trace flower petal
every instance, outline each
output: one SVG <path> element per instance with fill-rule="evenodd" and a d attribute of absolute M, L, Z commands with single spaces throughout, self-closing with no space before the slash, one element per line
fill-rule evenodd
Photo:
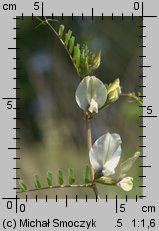
<path fill-rule="evenodd" d="M 88 111 L 88 110 L 93 113 L 94 111 L 97 112 L 98 112 L 98 109 L 102 107 L 106 101 L 107 97 L 107 91 L 105 86 L 102 81 L 97 78 L 94 76 L 87 76 L 82 80 L 77 88 L 75 95 L 76 101 L 80 108 L 84 110 L 84 111 Z M 93 111 L 93 107 L 91 107 L 92 98 L 97 104 Z"/>
<path fill-rule="evenodd" d="M 133 186 L 133 178 L 131 177 L 126 177 L 124 178 L 120 181 L 117 183 L 117 186 L 121 187 L 124 191 L 128 191 L 132 190 Z"/>
<path fill-rule="evenodd" d="M 121 168 L 120 175 L 121 178 L 125 176 L 126 174 L 132 167 L 134 165 L 140 154 L 140 152 L 136 152 L 133 157 L 132 157 L 128 159 L 120 165 L 120 170 Z"/>
<path fill-rule="evenodd" d="M 88 109 L 91 113 L 95 112 L 98 113 L 98 103 L 92 98 L 90 103 L 90 107 Z"/>
<path fill-rule="evenodd" d="M 104 176 L 108 176 L 114 174 L 114 170 L 118 164 L 120 159 L 121 153 L 121 148 L 120 143 L 121 145 L 121 139 L 119 135 L 117 134 L 113 134 L 107 133 L 99 138 L 93 145 L 90 151 L 89 155 L 90 161 L 94 169 L 95 173 L 102 172 Z"/>

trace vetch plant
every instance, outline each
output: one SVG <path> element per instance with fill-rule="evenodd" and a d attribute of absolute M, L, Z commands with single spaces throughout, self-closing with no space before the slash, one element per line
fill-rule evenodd
<path fill-rule="evenodd" d="M 42 20 L 38 18 L 43 25 L 48 25 L 59 40 L 66 51 L 76 71 L 80 81 L 75 92 L 75 99 L 79 108 L 83 110 L 86 126 L 88 154 L 90 165 L 85 165 L 83 169 L 83 183 L 75 185 L 76 178 L 74 170 L 71 168 L 68 169 L 68 184 L 65 184 L 64 179 L 64 175 L 62 170 L 58 170 L 57 175 L 57 179 L 58 185 L 54 185 L 52 178 L 53 175 L 51 171 L 48 171 L 46 177 L 47 187 L 43 187 L 39 177 L 35 174 L 34 181 L 35 188 L 29 190 L 24 180 L 20 179 L 19 184 L 21 191 L 17 193 L 58 188 L 74 188 L 76 187 L 89 188 L 93 189 L 95 196 L 100 199 L 97 187 L 97 183 L 103 184 L 104 187 L 111 185 L 119 187 L 125 191 L 130 191 L 133 187 L 133 177 L 128 175 L 129 170 L 134 166 L 140 154 L 138 151 L 130 158 L 120 164 L 121 155 L 125 155 L 122 152 L 122 140 L 118 132 L 112 134 L 108 132 L 100 137 L 92 144 L 92 131 L 91 126 L 94 116 L 98 116 L 98 114 L 101 110 L 105 109 L 120 98 L 120 96 L 128 96 L 131 100 L 135 100 L 141 104 L 142 104 L 141 99 L 132 92 L 125 94 L 122 93 L 120 83 L 120 79 L 118 78 L 111 83 L 103 83 L 100 79 L 95 76 L 94 72 L 99 68 L 101 61 L 101 51 L 95 53 L 91 52 L 85 44 L 76 43 L 76 39 L 71 30 L 65 31 L 65 26 L 60 24 L 58 33 L 50 23 L 51 19 Z M 115 172 L 120 167 L 119 175 Z"/>

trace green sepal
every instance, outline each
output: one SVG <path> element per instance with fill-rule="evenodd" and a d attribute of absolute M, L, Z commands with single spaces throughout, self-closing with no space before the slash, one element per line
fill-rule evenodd
<path fill-rule="evenodd" d="M 95 180 L 97 183 L 108 185 L 116 185 L 116 180 L 113 179 L 109 177 L 103 176 Z"/>

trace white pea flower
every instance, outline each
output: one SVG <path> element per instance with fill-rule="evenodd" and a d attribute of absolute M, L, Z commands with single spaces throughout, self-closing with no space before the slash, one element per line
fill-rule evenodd
<path fill-rule="evenodd" d="M 119 135 L 115 133 L 114 134 L 106 133 L 106 134 L 102 136 L 98 139 L 96 141 L 93 145 L 89 153 L 89 156 L 90 162 L 94 170 L 96 182 L 107 185 L 116 185 L 123 189 L 124 191 L 128 191 L 132 190 L 133 186 L 133 178 L 125 175 L 127 174 L 127 173 L 132 167 L 136 161 L 140 154 L 140 152 L 136 152 L 135 154 L 120 165 L 120 172 L 117 178 L 115 179 L 109 177 L 115 173 L 115 169 L 117 166 L 120 160 L 121 154 L 121 140 L 120 135 Z"/>
<path fill-rule="evenodd" d="M 128 191 L 132 190 L 133 186 L 133 178 L 131 177 L 126 177 L 124 178 L 117 183 L 117 186 L 121 187 L 124 191 Z"/>
<path fill-rule="evenodd" d="M 107 90 L 103 82 L 94 76 L 87 76 L 80 82 L 77 88 L 75 95 L 76 101 L 79 107 L 85 111 L 88 112 L 92 113 L 94 112 L 98 113 L 99 109 L 105 104 L 107 97 Z"/>
<path fill-rule="evenodd" d="M 112 175 L 115 173 L 115 169 L 117 166 L 119 162 L 121 154 L 121 139 L 119 135 L 114 133 L 115 134 L 106 133 L 106 134 L 100 137 L 93 145 L 89 153 L 89 157 L 90 161 L 95 173 L 95 177 L 98 178 L 98 177 L 103 175 L 106 176 Z"/>

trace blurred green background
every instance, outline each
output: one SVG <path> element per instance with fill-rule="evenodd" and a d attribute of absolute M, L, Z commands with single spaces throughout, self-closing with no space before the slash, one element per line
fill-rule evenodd
<path fill-rule="evenodd" d="M 21 87 L 21 90 L 17 91 L 17 96 L 21 97 L 21 100 L 17 101 L 17 106 L 22 109 L 17 111 L 17 117 L 23 118 L 17 122 L 17 127 L 21 128 L 17 133 L 17 137 L 22 137 L 17 142 L 17 146 L 22 148 L 17 151 L 17 155 L 22 159 L 16 163 L 22 169 L 16 175 L 26 181 L 29 188 L 34 188 L 33 177 L 35 174 L 39 175 L 43 186 L 47 185 L 45 178 L 47 170 L 53 171 L 53 184 L 57 184 L 56 175 L 57 169 L 62 169 L 64 174 L 65 182 L 67 184 L 67 167 L 75 169 L 76 183 L 82 183 L 82 170 L 84 165 L 89 162 L 86 141 L 86 129 L 82 111 L 76 104 L 74 95 L 79 82 L 79 80 L 73 66 L 59 40 L 50 29 L 47 25 L 38 26 L 40 21 L 25 16 L 23 21 L 17 19 L 17 27 L 22 28 L 17 33 L 17 47 L 22 48 L 17 51 L 17 57 L 22 57 L 17 62 L 17 67 L 22 68 L 17 73 L 17 87 Z M 138 26 L 143 24 L 138 16 L 132 21 L 131 17 L 124 17 L 123 22 L 120 17 L 114 17 L 113 22 L 111 17 L 104 17 L 103 22 L 101 17 L 94 17 L 93 22 L 91 17 L 85 17 L 83 21 L 80 17 L 64 17 L 64 21 L 59 17 L 55 17 L 56 20 L 52 24 L 57 31 L 61 23 L 65 25 L 65 30 L 72 30 L 77 42 L 81 44 L 87 44 L 90 50 L 97 52 L 101 49 L 102 59 L 100 68 L 96 71 L 95 75 L 105 83 L 113 82 L 116 78 L 120 78 L 123 93 L 127 93 L 130 91 L 138 92 L 138 86 L 142 84 L 138 76 L 142 74 L 142 70 L 138 66 L 143 64 L 139 55 L 142 55 L 142 49 L 137 46 L 142 45 L 142 39 L 138 37 L 142 34 L 142 28 Z M 122 139 L 122 155 L 121 162 L 134 154 L 142 144 L 142 140 L 138 136 L 143 134 L 139 126 L 142 122 L 139 117 L 142 112 L 136 103 L 130 103 L 126 97 L 121 97 L 118 101 L 111 105 L 105 110 L 99 113 L 94 119 L 92 124 L 93 142 L 102 135 L 107 132 L 115 132 L 120 134 Z M 140 166 L 142 160 L 138 160 L 135 167 L 131 170 L 129 175 L 134 177 L 134 189 L 127 193 L 116 187 L 99 185 L 98 186 L 101 197 L 115 198 L 116 193 L 119 198 L 123 198 L 127 194 L 129 198 L 135 198 L 136 195 L 142 195 L 142 189 L 137 187 L 143 183 L 139 177 L 142 173 Z M 69 198 L 74 198 L 76 194 L 81 199 L 87 194 L 89 198 L 95 198 L 91 189 L 60 189 L 56 190 L 39 191 L 35 193 L 27 193 L 29 198 L 33 198 L 37 193 L 39 198 L 44 198 L 47 193 L 49 198 L 54 198 L 57 193 L 60 198 L 65 198 L 66 192 Z"/>

